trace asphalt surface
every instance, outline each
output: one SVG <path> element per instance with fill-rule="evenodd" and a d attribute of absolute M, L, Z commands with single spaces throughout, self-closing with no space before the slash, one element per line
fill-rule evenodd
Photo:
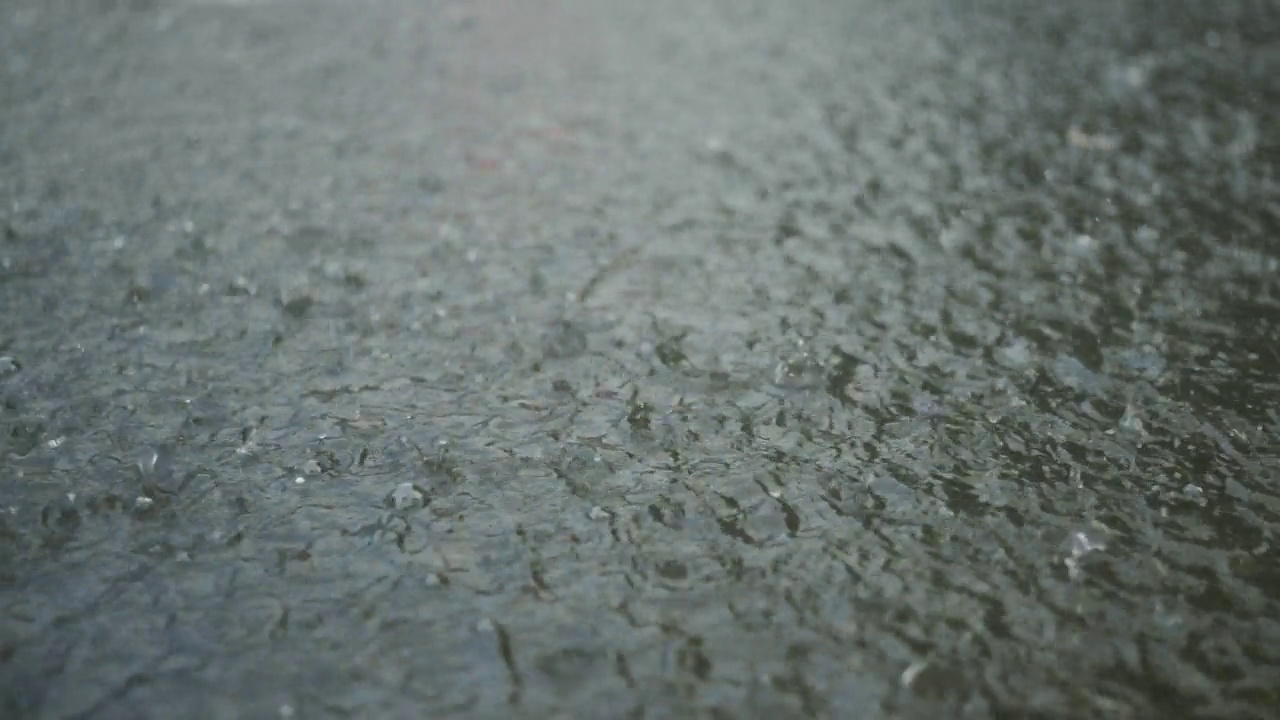
<path fill-rule="evenodd" d="M 703 1 L 10 0 L 0 5 L 0 717 L 23 718 L 1275 718 L 1280 698 L 1280 7 L 1273 2 Z"/>

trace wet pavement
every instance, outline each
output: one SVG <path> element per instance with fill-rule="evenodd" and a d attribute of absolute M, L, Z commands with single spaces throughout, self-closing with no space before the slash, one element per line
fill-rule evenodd
<path fill-rule="evenodd" d="M 0 6 L 0 716 L 7 718 L 1272 718 L 1280 694 L 1280 9 L 1272 2 L 741 1 L 15 0 Z"/>

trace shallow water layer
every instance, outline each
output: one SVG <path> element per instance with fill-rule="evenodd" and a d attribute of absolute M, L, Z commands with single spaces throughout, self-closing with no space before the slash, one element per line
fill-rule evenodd
<path fill-rule="evenodd" d="M 163 0 L 19 2 L 0 7 L 0 716 L 11 718 L 473 717 L 706 718 L 1265 718 L 1280 704 L 1280 484 L 1280 191 L 1280 17 L 1271 3 L 731 1 L 633 3 Z"/>

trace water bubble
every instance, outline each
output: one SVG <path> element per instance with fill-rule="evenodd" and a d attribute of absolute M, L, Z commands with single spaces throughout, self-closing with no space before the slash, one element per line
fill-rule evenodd
<path fill-rule="evenodd" d="M 1202 488 L 1192 483 L 1187 483 L 1182 489 L 1182 493 L 1189 499 L 1202 507 L 1208 504 Z"/>
<path fill-rule="evenodd" d="M 406 511 L 418 509 L 425 505 L 425 494 L 412 483 L 405 482 L 398 485 L 388 496 L 389 504 L 397 510 Z"/>
<path fill-rule="evenodd" d="M 819 387 L 824 379 L 824 369 L 823 364 L 809 353 L 805 352 L 792 357 L 781 360 L 774 368 L 773 381 L 774 385 L 781 388 L 797 390 L 809 389 Z"/>

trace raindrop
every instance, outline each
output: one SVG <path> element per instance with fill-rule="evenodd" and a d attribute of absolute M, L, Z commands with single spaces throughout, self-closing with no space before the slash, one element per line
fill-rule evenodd
<path fill-rule="evenodd" d="M 1105 550 L 1106 546 L 1103 537 L 1089 530 L 1080 530 L 1073 533 L 1071 537 L 1071 547 L 1070 554 L 1063 561 L 1067 568 L 1069 577 L 1074 580 L 1079 578 L 1082 571 L 1081 562 L 1084 557 L 1092 552 Z"/>
<path fill-rule="evenodd" d="M 962 695 L 969 686 L 969 682 L 963 671 L 956 667 L 931 663 L 927 661 L 917 661 L 910 664 L 903 672 L 900 679 L 901 686 L 922 697 L 934 699 Z"/>
<path fill-rule="evenodd" d="M 1072 544 L 1071 555 L 1074 557 L 1081 557 L 1090 552 L 1098 550 L 1105 550 L 1106 546 L 1103 539 L 1086 531 L 1077 531 L 1072 536 L 1071 542 Z"/>
<path fill-rule="evenodd" d="M 143 475 L 147 475 L 154 472 L 160 459 L 160 453 L 156 450 L 152 449 L 145 452 L 143 456 L 138 459 L 137 466 Z"/>

